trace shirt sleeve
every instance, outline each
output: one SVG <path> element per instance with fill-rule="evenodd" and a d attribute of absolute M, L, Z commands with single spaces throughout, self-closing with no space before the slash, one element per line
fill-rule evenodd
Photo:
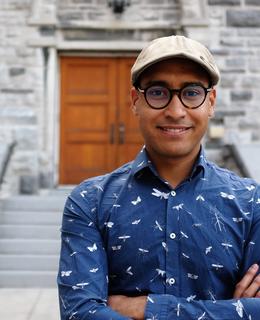
<path fill-rule="evenodd" d="M 80 189 L 78 186 L 68 198 L 65 205 L 63 216 L 61 232 L 61 250 L 59 266 L 59 272 L 57 278 L 59 293 L 61 320 L 85 320 L 89 319 L 98 320 L 104 320 L 109 319 L 120 320 L 129 319 L 117 313 L 107 306 L 108 284 L 107 258 L 103 243 L 102 238 L 97 226 L 95 206 L 90 203 L 93 202 L 93 187 L 86 190 Z"/>
<path fill-rule="evenodd" d="M 260 298 L 248 298 L 224 300 L 189 300 L 185 298 L 176 297 L 172 295 L 161 294 L 152 294 L 148 296 L 145 314 L 145 319 L 149 320 L 153 319 L 168 320 L 172 320 L 176 319 L 181 320 L 191 319 L 202 320 L 236 320 L 234 319 L 258 320 L 260 313 Z M 244 243 L 243 263 L 240 267 L 240 279 L 244 276 L 249 267 L 256 263 L 260 265 L 260 196 L 259 187 L 258 185 L 254 197 L 250 201 L 252 204 L 251 211 L 245 212 L 250 221 L 249 226 Z"/>
<path fill-rule="evenodd" d="M 198 320 L 237 320 L 235 319 L 244 320 L 255 320 L 259 319 L 260 309 L 260 298 L 251 298 L 223 300 L 212 301 L 210 300 L 197 300 L 187 301 L 187 299 L 164 294 L 160 295 L 156 294 L 152 294 L 148 296 L 145 314 L 145 319 L 148 320 L 156 319 L 165 320 L 185 320 L 189 319 Z"/>

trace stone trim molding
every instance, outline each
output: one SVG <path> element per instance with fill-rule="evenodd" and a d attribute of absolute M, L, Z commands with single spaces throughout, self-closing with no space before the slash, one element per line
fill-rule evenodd
<path fill-rule="evenodd" d="M 59 22 L 57 18 L 57 6 L 58 0 L 32 0 L 31 7 L 31 12 L 28 21 L 28 25 L 43 26 L 56 26 L 57 29 L 69 28 L 96 29 L 102 29 L 107 30 L 111 29 L 116 30 L 124 30 L 141 29 L 139 30 L 168 29 L 171 27 L 175 29 L 180 27 L 199 26 L 204 26 L 208 25 L 208 14 L 206 0 L 180 0 L 181 13 L 179 22 L 173 22 L 173 26 L 169 25 L 169 21 L 164 23 L 153 21 L 155 20 L 130 23 L 127 21 L 116 20 L 112 21 L 73 21 L 73 24 L 65 26 L 59 25 Z"/>

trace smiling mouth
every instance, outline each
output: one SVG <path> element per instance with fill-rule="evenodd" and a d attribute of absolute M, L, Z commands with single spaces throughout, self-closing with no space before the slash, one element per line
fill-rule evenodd
<path fill-rule="evenodd" d="M 161 130 L 165 132 L 167 132 L 175 134 L 181 133 L 186 131 L 190 129 L 189 127 L 174 128 L 166 127 L 157 127 Z"/>

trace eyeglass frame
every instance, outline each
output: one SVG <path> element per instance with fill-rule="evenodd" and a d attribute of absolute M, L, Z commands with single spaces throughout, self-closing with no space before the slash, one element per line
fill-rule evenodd
<path fill-rule="evenodd" d="M 192 83 L 186 84 L 179 89 L 172 89 L 163 84 L 158 83 L 154 83 L 150 85 L 146 88 L 144 89 L 140 88 L 138 83 L 137 83 L 135 84 L 134 85 L 135 89 L 144 95 L 145 100 L 150 108 L 157 110 L 160 110 L 165 108 L 169 105 L 172 100 L 174 93 L 176 93 L 180 101 L 185 108 L 193 110 L 198 108 L 202 106 L 206 99 L 208 93 L 212 91 L 214 87 L 210 84 L 208 88 L 205 88 L 202 84 L 198 83 Z M 201 87 L 204 91 L 205 96 L 203 100 L 198 106 L 194 107 L 190 107 L 184 104 L 182 100 L 181 95 L 182 90 L 190 86 L 197 86 Z M 170 94 L 168 103 L 164 106 L 158 108 L 151 105 L 148 101 L 146 95 L 147 90 L 154 86 L 162 87 L 166 89 L 167 89 Z"/>

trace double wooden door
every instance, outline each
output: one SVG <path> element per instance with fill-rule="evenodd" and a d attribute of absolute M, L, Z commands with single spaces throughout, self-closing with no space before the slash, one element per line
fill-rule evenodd
<path fill-rule="evenodd" d="M 60 184 L 76 184 L 89 177 L 106 173 L 126 162 L 133 160 L 143 144 L 136 119 L 132 113 L 130 105 L 130 70 L 135 58 L 123 58 L 119 57 L 107 58 L 75 57 L 65 57 L 60 58 L 61 64 L 61 112 L 60 135 L 60 166 L 59 179 Z"/>

